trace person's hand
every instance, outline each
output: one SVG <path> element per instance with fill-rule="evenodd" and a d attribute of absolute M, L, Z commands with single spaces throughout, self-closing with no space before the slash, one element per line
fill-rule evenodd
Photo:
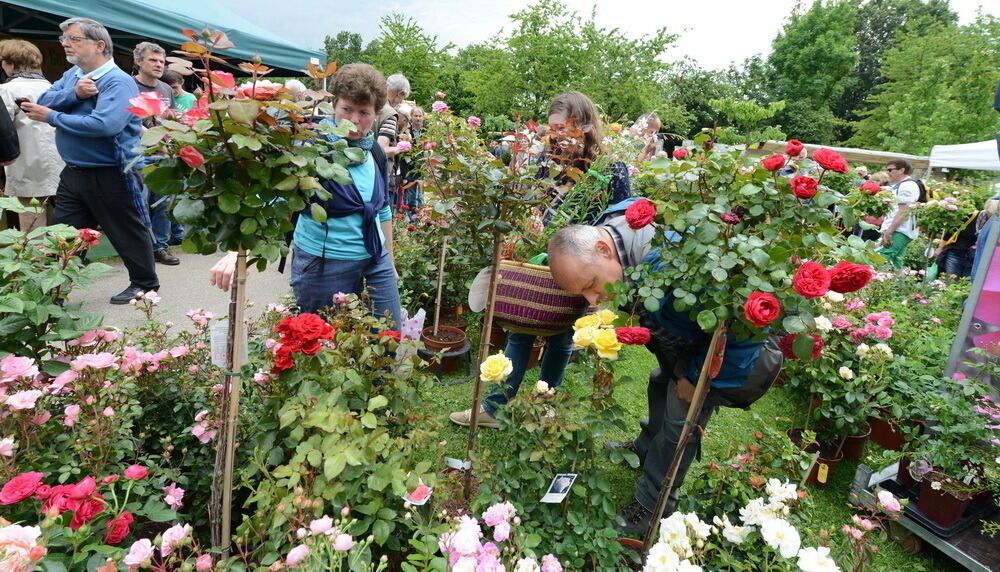
<path fill-rule="evenodd" d="M 230 252 L 223 258 L 218 261 L 210 270 L 210 284 L 224 291 L 229 291 L 236 266 L 236 252 Z"/>
<path fill-rule="evenodd" d="M 50 108 L 30 102 L 23 102 L 21 105 L 21 109 L 27 116 L 30 119 L 41 122 L 47 122 L 47 117 L 52 110 Z"/>
<path fill-rule="evenodd" d="M 682 376 L 677 379 L 676 384 L 677 397 L 683 401 L 690 403 L 694 397 L 695 387 L 686 377 Z"/>
<path fill-rule="evenodd" d="M 87 75 L 87 76 L 79 80 L 75 87 L 75 92 L 78 99 L 83 100 L 91 97 L 97 95 L 99 91 L 90 74 Z"/>
<path fill-rule="evenodd" d="M 8 166 L 12 164 L 16 161 L 16 158 L 8 161 L 6 161 L 0 162 L 0 167 L 4 167 Z"/>
<path fill-rule="evenodd" d="M 883 246 L 888 247 L 892 245 L 892 233 L 887 233 L 882 234 L 884 235 L 881 238 L 881 242 Z"/>

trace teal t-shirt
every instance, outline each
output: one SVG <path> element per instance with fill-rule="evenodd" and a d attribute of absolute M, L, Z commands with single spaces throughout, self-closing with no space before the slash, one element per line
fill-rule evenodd
<path fill-rule="evenodd" d="M 295 245 L 310 255 L 329 259 L 344 260 L 364 260 L 371 257 L 365 248 L 362 227 L 362 214 L 358 213 L 339 218 L 329 217 L 324 225 L 315 221 L 307 209 L 299 215 L 294 234 Z M 377 170 L 370 151 L 365 162 L 347 167 L 353 182 L 365 202 L 370 201 L 373 193 Z M 377 213 L 379 222 L 390 220 L 392 216 L 390 208 L 386 206 Z M 384 244 L 385 238 L 379 224 L 378 233 L 380 241 Z"/>
<path fill-rule="evenodd" d="M 196 97 L 192 94 L 187 92 L 182 95 L 174 97 L 174 108 L 175 110 L 184 112 L 189 110 L 195 106 L 197 101 Z"/>

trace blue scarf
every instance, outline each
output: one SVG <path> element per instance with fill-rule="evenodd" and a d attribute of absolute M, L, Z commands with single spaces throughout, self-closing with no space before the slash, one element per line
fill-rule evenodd
<path fill-rule="evenodd" d="M 321 204 L 329 217 L 339 218 L 358 213 L 362 213 L 362 229 L 365 248 L 374 261 L 378 261 L 384 252 L 378 233 L 377 213 L 385 205 L 387 193 L 383 166 L 375 164 L 375 179 L 371 201 L 364 201 L 357 187 L 353 184 L 341 184 L 329 179 L 323 179 L 321 183 L 325 189 L 331 193 L 332 197 Z M 350 147 L 362 148 L 366 151 L 364 159 L 356 164 L 361 164 L 371 156 L 371 150 L 374 143 L 373 133 L 369 132 L 364 138 L 357 140 L 346 139 Z M 343 138 L 328 133 L 329 140 L 336 141 Z M 329 123 L 333 124 L 332 120 L 328 118 Z"/>

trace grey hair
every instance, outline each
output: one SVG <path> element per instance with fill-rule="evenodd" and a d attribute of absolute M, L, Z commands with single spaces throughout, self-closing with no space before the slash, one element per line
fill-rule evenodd
<path fill-rule="evenodd" d="M 389 76 L 386 80 L 386 87 L 387 91 L 402 91 L 405 97 L 409 97 L 411 88 L 409 80 L 401 73 L 397 73 Z"/>
<path fill-rule="evenodd" d="M 586 225 L 570 225 L 556 232 L 550 239 L 548 245 L 548 253 L 550 257 L 557 255 L 569 255 L 583 262 L 592 262 L 596 255 L 595 245 L 602 239 L 601 230 L 597 227 Z"/>
<path fill-rule="evenodd" d="M 106 58 L 113 58 L 113 44 L 109 33 L 105 27 L 100 23 L 92 19 L 79 17 L 74 17 L 66 20 L 59 25 L 60 29 L 65 32 L 70 25 L 77 25 L 81 30 L 85 37 L 93 41 L 102 41 L 106 44 L 102 53 Z"/>
<path fill-rule="evenodd" d="M 133 51 L 133 60 L 137 63 L 145 58 L 147 52 L 149 52 L 165 56 L 165 50 L 158 44 L 151 42 L 144 41 L 136 45 Z"/>

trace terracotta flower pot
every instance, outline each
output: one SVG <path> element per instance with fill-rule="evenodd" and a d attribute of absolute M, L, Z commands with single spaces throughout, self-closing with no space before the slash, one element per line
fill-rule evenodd
<path fill-rule="evenodd" d="M 900 430 L 896 423 L 879 417 L 870 417 L 868 420 L 871 430 L 870 439 L 874 442 L 886 449 L 898 451 L 902 449 L 905 443 L 904 435 Z"/>
<path fill-rule="evenodd" d="M 942 488 L 938 490 L 933 489 L 933 483 L 938 482 L 933 478 L 923 478 L 917 504 L 917 508 L 923 515 L 943 528 L 947 528 L 953 526 L 963 514 L 971 501 L 967 498 L 963 499 L 955 496 Z"/>
<path fill-rule="evenodd" d="M 443 352 L 448 353 L 453 352 L 462 347 L 466 340 L 466 335 L 464 331 L 456 327 L 440 325 L 438 329 L 438 336 L 433 335 L 434 327 L 424 328 L 421 332 L 421 340 L 428 351 L 435 353 Z M 455 371 L 458 365 L 458 357 L 443 357 L 441 363 L 441 374 L 448 373 Z"/>
<path fill-rule="evenodd" d="M 842 448 L 843 458 L 850 460 L 859 460 L 863 458 L 865 446 L 872 431 L 870 426 L 866 424 L 857 435 L 850 435 L 845 438 Z"/>

